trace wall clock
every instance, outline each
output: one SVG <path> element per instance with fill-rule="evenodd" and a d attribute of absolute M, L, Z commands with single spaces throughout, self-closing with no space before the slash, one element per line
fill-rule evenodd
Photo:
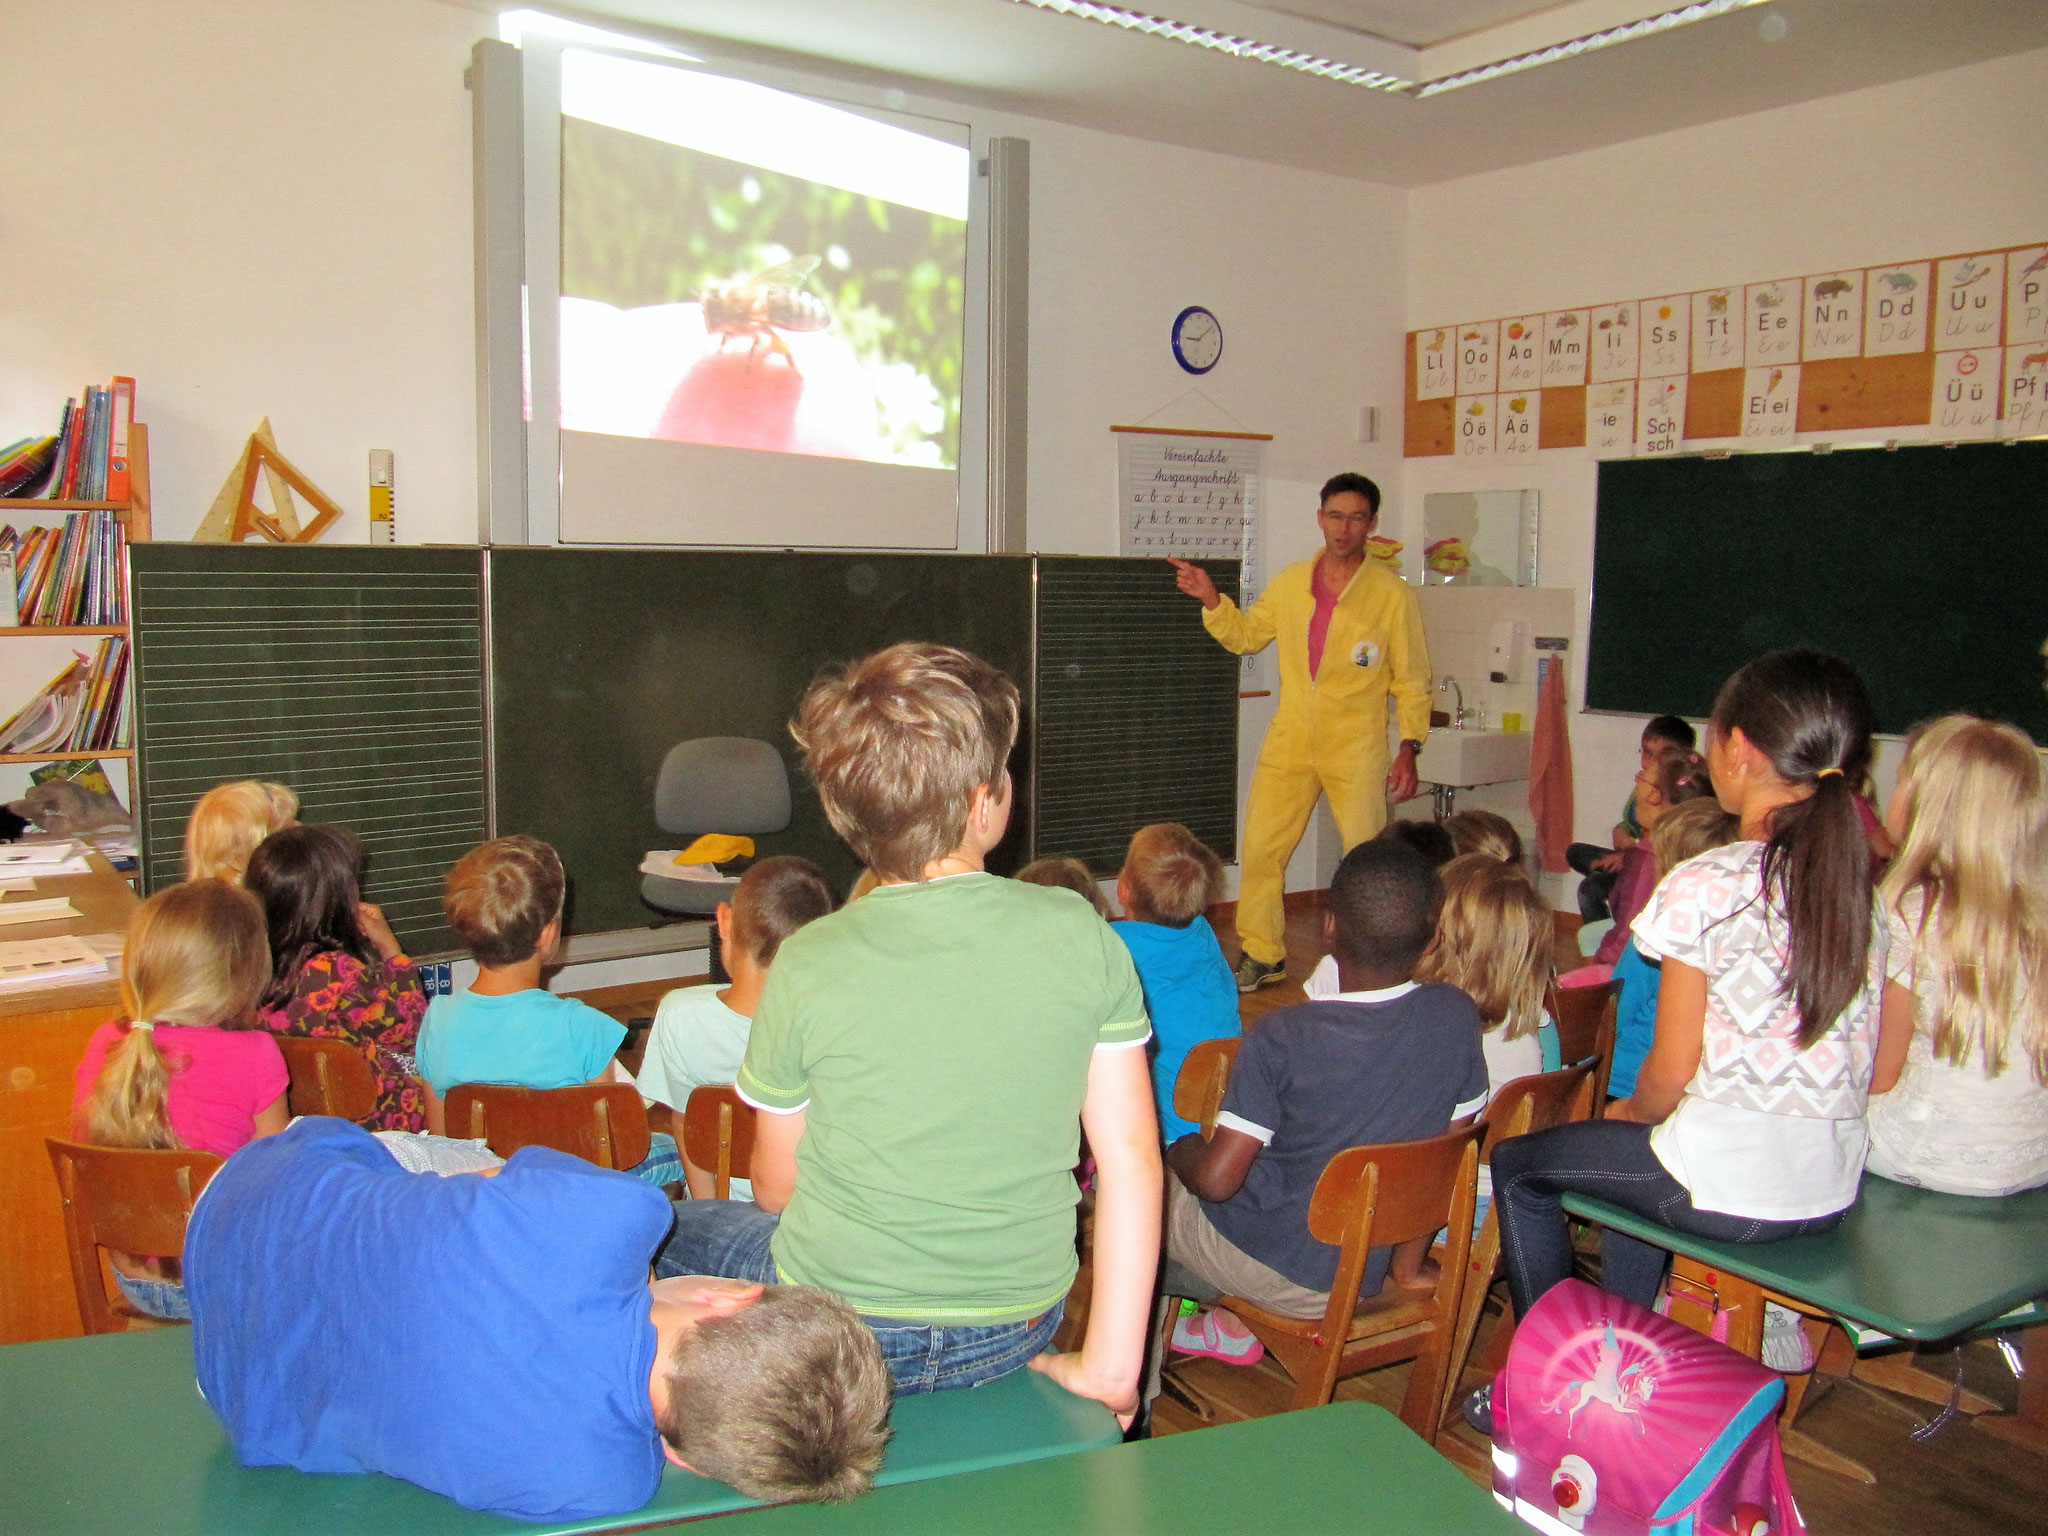
<path fill-rule="evenodd" d="M 1204 375 L 1217 365 L 1223 348 L 1223 336 L 1220 325 L 1213 313 L 1200 306 L 1188 306 L 1174 320 L 1171 331 L 1172 350 L 1177 363 L 1189 374 Z"/>

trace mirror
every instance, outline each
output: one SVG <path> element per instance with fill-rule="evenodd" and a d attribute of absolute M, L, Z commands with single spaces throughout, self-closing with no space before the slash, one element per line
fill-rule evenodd
<path fill-rule="evenodd" d="M 1538 491 L 1522 490 L 1430 493 L 1424 497 L 1424 547 L 1422 581 L 1423 585 L 1502 586 L 1537 586 Z"/>

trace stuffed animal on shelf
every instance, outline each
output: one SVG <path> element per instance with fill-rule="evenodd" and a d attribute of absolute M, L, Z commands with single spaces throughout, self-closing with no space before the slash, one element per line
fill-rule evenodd
<path fill-rule="evenodd" d="M 132 826 L 129 814 L 113 794 L 71 780 L 55 779 L 33 785 L 21 799 L 9 803 L 6 809 L 49 834 L 62 837 L 73 837 L 118 826 Z"/>

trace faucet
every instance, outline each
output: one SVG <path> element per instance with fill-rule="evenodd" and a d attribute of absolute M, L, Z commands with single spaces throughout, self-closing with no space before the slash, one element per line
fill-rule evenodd
<path fill-rule="evenodd" d="M 1446 674 L 1439 685 L 1439 695 L 1448 690 L 1455 694 L 1456 702 L 1453 718 L 1453 730 L 1464 730 L 1467 718 L 1467 711 L 1462 695 L 1462 687 L 1454 677 Z"/>

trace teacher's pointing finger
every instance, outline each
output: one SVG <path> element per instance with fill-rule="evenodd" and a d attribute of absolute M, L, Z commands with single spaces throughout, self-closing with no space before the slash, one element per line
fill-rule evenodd
<path fill-rule="evenodd" d="M 1178 558 L 1168 557 L 1171 564 L 1176 568 L 1178 589 L 1183 593 L 1197 598 L 1206 610 L 1214 608 L 1220 600 L 1216 587 L 1205 569 Z"/>

